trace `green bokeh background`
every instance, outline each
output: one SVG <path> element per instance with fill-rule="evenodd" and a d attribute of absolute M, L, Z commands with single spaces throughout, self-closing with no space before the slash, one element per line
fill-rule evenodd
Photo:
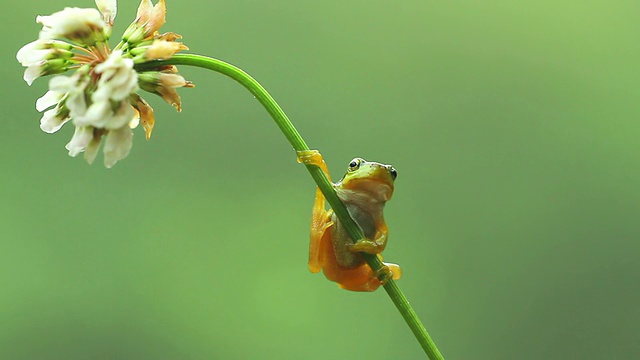
<path fill-rule="evenodd" d="M 260 81 L 279 102 L 310 145 L 321 150 L 336 177 L 355 155 L 395 165 L 399 173 L 394 198 L 385 210 L 391 236 L 385 259 L 402 264 L 405 276 L 398 282 L 447 359 L 628 359 L 640 357 L 640 244 L 640 53 L 638 44 L 640 3 L 633 1 L 322 1 L 168 1 L 168 23 L 162 30 L 180 32 L 192 52 L 218 57 L 242 67 Z M 67 156 L 64 146 L 74 131 L 69 125 L 53 136 L 41 132 L 34 101 L 46 91 L 47 78 L 27 88 L 14 55 L 18 48 L 37 37 L 36 14 L 49 14 L 66 6 L 93 7 L 90 0 L 4 3 L 2 15 L 2 114 L 0 195 L 0 359 L 420 359 L 424 355 L 385 293 L 349 293 L 306 269 L 308 227 L 315 186 L 268 115 L 245 89 L 219 74 L 184 66 L 180 71 L 198 87 L 181 90 L 184 110 L 180 115 L 158 98 L 147 95 L 156 111 L 157 125 L 149 143 L 138 128 L 130 156 L 110 170 L 101 167 L 102 155 L 93 166 Z M 138 1 L 120 1 L 114 34 L 120 34 L 133 18 Z"/>

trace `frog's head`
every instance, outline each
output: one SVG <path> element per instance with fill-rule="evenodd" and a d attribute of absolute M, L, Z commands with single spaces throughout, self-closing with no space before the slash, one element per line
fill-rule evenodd
<path fill-rule="evenodd" d="M 364 192 L 373 197 L 381 201 L 387 201 L 392 197 L 394 186 L 394 182 L 397 176 L 397 172 L 391 165 L 387 165 L 375 162 L 369 162 L 361 158 L 354 158 L 349 164 L 347 172 L 337 185 L 342 188 L 360 192 Z"/>

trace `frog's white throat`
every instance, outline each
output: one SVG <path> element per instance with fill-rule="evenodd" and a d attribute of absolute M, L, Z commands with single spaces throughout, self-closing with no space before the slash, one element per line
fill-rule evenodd
<path fill-rule="evenodd" d="M 391 197 L 393 193 L 393 188 L 389 185 L 374 181 L 363 181 L 359 183 L 357 188 L 353 189 L 349 189 L 337 187 L 336 190 L 338 197 L 345 203 L 353 204 L 369 211 L 381 211 L 385 204 Z"/>

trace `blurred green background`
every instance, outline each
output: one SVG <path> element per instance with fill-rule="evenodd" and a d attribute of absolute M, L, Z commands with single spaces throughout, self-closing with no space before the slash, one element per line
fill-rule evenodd
<path fill-rule="evenodd" d="M 640 3 L 636 1 L 333 1 L 168 1 L 168 24 L 161 30 L 180 32 L 191 51 L 224 59 L 245 69 L 260 81 L 280 103 L 310 145 L 321 150 L 336 178 L 354 156 L 393 164 L 399 171 L 395 194 L 385 213 L 392 234 L 385 259 L 403 265 L 404 277 L 398 282 L 447 359 L 630 359 L 639 357 L 640 249 L 640 53 L 638 45 Z M 184 110 L 180 115 L 158 98 L 147 95 L 156 111 L 157 126 L 149 143 L 137 128 L 132 153 L 110 170 L 102 168 L 102 154 L 93 166 L 67 156 L 64 147 L 74 131 L 69 125 L 53 136 L 41 132 L 34 101 L 45 92 L 48 79 L 39 79 L 30 89 L 24 82 L 14 52 L 37 37 L 36 14 L 49 14 L 66 6 L 94 7 L 90 0 L 11 1 L 3 5 L 1 28 L 6 37 L 2 52 L 2 114 L 0 195 L 0 359 L 420 359 L 424 354 L 384 292 L 349 293 L 307 270 L 308 229 L 315 186 L 268 115 L 248 92 L 225 76 L 185 66 L 180 71 L 198 87 L 180 90 Z M 133 20 L 138 1 L 120 1 L 114 38 Z"/>

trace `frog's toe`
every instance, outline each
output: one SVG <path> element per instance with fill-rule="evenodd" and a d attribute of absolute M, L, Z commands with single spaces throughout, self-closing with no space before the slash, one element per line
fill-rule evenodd
<path fill-rule="evenodd" d="M 390 263 L 384 263 L 389 269 L 391 271 L 393 280 L 397 280 L 401 278 L 402 274 L 402 271 L 399 265 L 398 264 Z"/>
<path fill-rule="evenodd" d="M 382 267 L 373 273 L 373 277 L 378 278 L 382 286 L 384 286 L 389 280 L 394 278 L 394 274 L 392 270 L 385 264 Z"/>
<path fill-rule="evenodd" d="M 323 162 L 323 158 L 318 150 L 300 150 L 296 151 L 297 161 L 306 165 L 311 165 L 320 166 Z"/>
<path fill-rule="evenodd" d="M 381 253 L 384 248 L 375 242 L 371 240 L 367 239 L 360 239 L 355 243 L 346 245 L 350 252 L 363 252 L 371 254 L 377 254 Z"/>

